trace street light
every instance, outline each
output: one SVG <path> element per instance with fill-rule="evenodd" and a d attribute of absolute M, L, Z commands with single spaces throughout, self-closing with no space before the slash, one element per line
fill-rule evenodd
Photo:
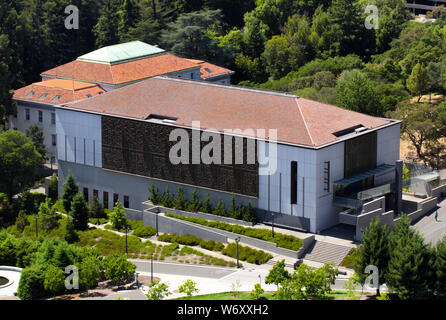
<path fill-rule="evenodd" d="M 236 245 L 236 254 L 237 264 L 237 268 L 240 268 L 239 263 L 239 250 L 238 245 L 240 241 L 240 237 L 238 237 L 235 239 Z"/>
<path fill-rule="evenodd" d="M 124 228 L 125 228 L 126 241 L 126 245 L 125 254 L 128 255 L 128 247 L 127 234 L 129 229 L 129 225 L 127 223 Z"/>
<path fill-rule="evenodd" d="M 159 230 L 158 225 L 158 218 L 159 212 L 156 212 L 156 237 L 160 236 L 159 235 L 159 233 L 158 228 Z"/>
<path fill-rule="evenodd" d="M 272 236 L 274 239 L 274 220 L 275 214 L 273 213 L 271 213 L 272 217 Z"/>
<path fill-rule="evenodd" d="M 153 253 L 150 254 L 151 262 L 151 283 L 153 283 Z"/>

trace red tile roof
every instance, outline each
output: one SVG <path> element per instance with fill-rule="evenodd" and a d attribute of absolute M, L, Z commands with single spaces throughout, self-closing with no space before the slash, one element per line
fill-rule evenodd
<path fill-rule="evenodd" d="M 92 82 L 96 83 L 118 85 L 162 75 L 200 67 L 197 63 L 169 54 L 164 54 L 155 56 L 119 64 L 115 65 L 111 65 L 80 61 L 73 61 L 42 73 L 42 77 L 52 77 Z"/>
<path fill-rule="evenodd" d="M 87 99 L 89 94 L 93 97 L 106 92 L 101 87 L 95 84 L 88 83 L 68 80 L 56 79 L 51 79 L 51 80 L 35 83 L 25 87 L 15 90 L 13 98 L 17 99 L 37 102 L 56 105 L 80 100 Z M 45 98 L 40 98 L 45 94 L 47 94 Z M 35 94 L 30 95 L 31 91 Z M 58 95 L 59 99 L 55 99 Z"/>
<path fill-rule="evenodd" d="M 221 131 L 228 129 L 267 129 L 277 129 L 279 142 L 315 147 L 321 146 L 336 141 L 335 132 L 358 125 L 371 129 L 390 124 L 390 120 L 373 117 L 337 107 L 320 103 L 292 95 L 230 86 L 217 85 L 212 83 L 182 80 L 162 77 L 158 77 L 125 87 L 94 98 L 68 104 L 67 108 L 143 120 L 147 119 L 151 115 L 158 115 L 177 119 L 175 125 L 191 127 L 193 121 L 200 121 L 202 129 L 213 129 Z"/>
<path fill-rule="evenodd" d="M 201 69 L 200 70 L 202 79 L 209 79 L 214 77 L 221 76 L 227 74 L 234 74 L 235 72 L 231 70 L 215 65 L 205 61 L 192 59 L 187 59 L 199 65 L 200 65 Z"/>

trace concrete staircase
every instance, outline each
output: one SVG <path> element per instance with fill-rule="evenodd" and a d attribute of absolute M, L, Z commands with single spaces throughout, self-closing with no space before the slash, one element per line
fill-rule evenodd
<path fill-rule="evenodd" d="M 340 264 L 345 256 L 348 254 L 352 247 L 316 240 L 303 257 L 304 260 L 308 260 L 317 262 L 322 263 L 326 263 L 333 262 L 336 266 Z"/>

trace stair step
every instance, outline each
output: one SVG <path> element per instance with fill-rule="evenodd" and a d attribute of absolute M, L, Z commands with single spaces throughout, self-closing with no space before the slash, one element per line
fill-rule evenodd
<path fill-rule="evenodd" d="M 346 247 L 341 245 L 334 244 L 321 241 L 316 241 L 311 249 L 307 252 L 303 258 L 309 260 L 323 263 L 332 262 L 339 265 L 351 249 L 350 247 Z"/>

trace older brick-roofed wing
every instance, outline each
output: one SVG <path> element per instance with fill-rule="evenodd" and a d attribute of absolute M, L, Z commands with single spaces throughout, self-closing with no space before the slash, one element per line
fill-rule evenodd
<path fill-rule="evenodd" d="M 125 87 L 95 98 L 69 104 L 66 107 L 85 111 L 136 119 L 145 120 L 151 113 L 177 119 L 174 124 L 180 126 L 192 127 L 192 121 L 200 121 L 201 128 L 222 131 L 226 129 L 254 129 L 277 130 L 279 142 L 315 147 L 321 146 L 336 141 L 337 137 L 332 133 L 351 127 L 358 122 L 370 129 L 389 124 L 390 120 L 377 118 L 336 107 L 319 103 L 292 95 L 244 88 L 160 77 L 156 77 L 130 86 Z"/>

